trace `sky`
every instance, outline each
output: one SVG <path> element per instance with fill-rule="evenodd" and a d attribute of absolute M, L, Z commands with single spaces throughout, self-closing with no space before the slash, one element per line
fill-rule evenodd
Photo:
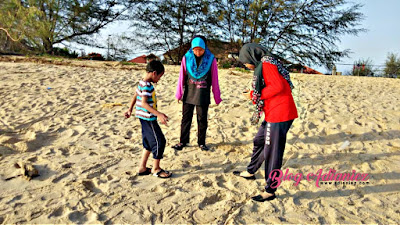
<path fill-rule="evenodd" d="M 352 70 L 352 65 L 339 65 L 339 63 L 344 64 L 353 64 L 356 60 L 363 59 L 370 59 L 374 65 L 379 66 L 384 65 L 388 53 L 394 53 L 400 55 L 400 0 L 353 0 L 353 2 L 363 4 L 361 11 L 364 15 L 365 19 L 360 22 L 360 28 L 364 28 L 368 30 L 355 36 L 346 35 L 341 37 L 341 42 L 337 44 L 340 50 L 348 49 L 352 52 L 348 58 L 343 58 L 341 62 L 338 62 L 337 71 L 345 73 Z M 122 33 L 127 31 L 128 26 L 119 22 L 111 25 L 101 32 L 99 38 L 106 40 L 109 34 Z M 106 56 L 106 50 L 95 49 L 87 47 L 79 46 L 87 53 L 94 51 L 101 53 Z M 323 73 L 327 72 L 326 68 L 313 65 L 307 65 Z M 132 57 L 144 54 L 147 52 L 139 52 L 137 54 L 130 56 Z M 375 67 L 375 69 L 381 69 L 384 67 Z"/>
<path fill-rule="evenodd" d="M 400 55 L 400 0 L 359 0 L 354 2 L 360 3 L 365 6 L 360 10 L 364 14 L 365 18 L 361 23 L 361 27 L 367 29 L 367 32 L 361 33 L 357 36 L 343 36 L 341 39 L 341 43 L 337 43 L 340 49 L 350 49 L 351 51 L 350 58 L 344 58 L 342 61 L 343 64 L 352 64 L 359 59 L 368 59 L 372 60 L 373 65 L 384 65 L 387 57 L 388 53 L 394 53 Z M 337 71 L 343 72 L 352 70 L 352 66 L 337 65 Z M 326 69 L 321 68 L 321 72 L 326 72 Z"/>

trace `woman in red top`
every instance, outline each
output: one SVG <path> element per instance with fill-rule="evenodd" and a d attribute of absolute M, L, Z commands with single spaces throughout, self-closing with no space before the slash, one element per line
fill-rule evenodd
<path fill-rule="evenodd" d="M 277 169 L 281 169 L 286 140 L 287 133 L 294 119 L 298 117 L 296 107 L 291 92 L 293 86 L 288 72 L 277 59 L 272 56 L 263 46 L 255 43 L 250 43 L 244 45 L 240 51 L 239 59 L 249 69 L 254 70 L 253 83 L 253 89 L 250 94 L 254 104 L 256 105 L 256 109 L 251 119 L 253 125 L 258 124 L 261 114 L 265 113 L 265 121 L 263 121 L 260 128 L 253 141 L 254 145 L 252 157 L 246 172 L 234 171 L 235 175 L 248 179 L 255 179 L 255 174 L 265 161 L 265 174 L 266 184 L 265 191 L 259 195 L 252 197 L 253 200 L 262 202 L 272 200 L 276 197 L 275 192 L 277 188 L 276 183 L 271 178 L 274 174 L 270 173 Z"/>

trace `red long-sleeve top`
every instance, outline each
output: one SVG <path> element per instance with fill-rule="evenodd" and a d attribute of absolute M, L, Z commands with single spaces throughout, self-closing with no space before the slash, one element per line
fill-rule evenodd
<path fill-rule="evenodd" d="M 264 105 L 263 109 L 265 116 L 265 121 L 273 123 L 283 122 L 287 121 L 292 120 L 298 117 L 297 109 L 296 108 L 293 97 L 291 93 L 291 89 L 287 81 L 280 74 L 276 65 L 267 62 L 263 62 L 262 67 L 262 72 L 266 87 L 262 89 L 261 96 L 261 100 L 264 100 Z"/>

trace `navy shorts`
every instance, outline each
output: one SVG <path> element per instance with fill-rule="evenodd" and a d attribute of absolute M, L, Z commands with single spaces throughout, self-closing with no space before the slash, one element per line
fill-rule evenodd
<path fill-rule="evenodd" d="M 153 158 L 156 159 L 162 159 L 163 157 L 164 150 L 166 145 L 166 140 L 164 134 L 163 134 L 161 129 L 156 120 L 154 121 L 149 121 L 141 119 L 140 120 L 142 128 L 142 139 L 143 145 L 145 149 L 152 152 L 153 154 Z"/>

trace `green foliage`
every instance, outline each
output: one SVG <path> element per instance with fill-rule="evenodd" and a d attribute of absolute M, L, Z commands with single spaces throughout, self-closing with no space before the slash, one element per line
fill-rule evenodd
<path fill-rule="evenodd" d="M 396 78 L 400 78 L 400 57 L 393 53 L 389 53 L 386 60 L 385 65 L 384 73 L 385 77 Z"/>
<path fill-rule="evenodd" d="M 78 57 L 78 53 L 76 51 L 72 51 L 72 52 L 67 48 L 62 48 L 54 47 L 53 50 L 52 54 L 56 56 L 58 56 L 70 58 L 76 58 Z"/>
<path fill-rule="evenodd" d="M 227 69 L 232 67 L 232 65 L 228 62 L 224 62 L 226 63 L 221 64 L 222 68 Z"/>
<path fill-rule="evenodd" d="M 218 65 L 219 63 L 219 67 L 221 67 L 225 69 L 235 67 L 239 67 L 243 65 L 238 61 L 234 59 L 230 58 L 232 59 L 226 58 L 228 59 L 223 59 L 219 60 Z"/>
<path fill-rule="evenodd" d="M 184 46 L 187 42 L 189 42 L 194 33 L 207 33 L 210 31 L 208 19 L 211 15 L 208 0 L 194 0 L 190 1 L 186 0 L 160 0 L 158 1 L 148 1 L 140 5 L 137 10 L 131 12 L 132 14 L 132 24 L 135 29 L 132 40 L 138 46 L 146 49 L 150 51 L 169 51 L 175 48 L 178 48 L 176 54 L 177 58 L 172 57 L 172 54 L 169 54 L 169 60 L 177 64 L 187 50 Z"/>
<path fill-rule="evenodd" d="M 124 18 L 123 13 L 128 9 L 133 7 L 137 1 L 133 0 L 128 1 L 124 0 L 62 0 L 3 0 L 0 4 L 0 27 L 9 30 L 11 36 L 19 37 L 19 44 L 23 45 L 26 49 L 39 52 L 52 53 L 54 44 L 61 43 L 65 41 L 86 44 L 97 45 L 86 37 L 98 32 L 107 25 L 112 22 Z"/>
<path fill-rule="evenodd" d="M 123 64 L 121 65 L 137 65 L 137 64 L 133 62 L 123 61 L 119 63 Z"/>
<path fill-rule="evenodd" d="M 352 73 L 351 75 L 356 76 L 372 76 L 374 75 L 374 71 L 372 65 L 373 64 L 371 60 L 369 59 L 363 60 L 365 59 L 361 59 L 355 62 L 354 61 Z"/>
<path fill-rule="evenodd" d="M 215 25 L 222 33 L 221 38 L 238 43 L 258 42 L 264 45 L 273 53 L 294 63 L 324 65 L 328 67 L 334 62 L 349 54 L 349 50 L 339 50 L 336 44 L 340 41 L 339 36 L 346 34 L 356 34 L 365 30 L 357 27 L 364 16 L 360 13 L 361 5 L 344 0 L 271 0 L 260 1 L 238 0 L 224 0 L 220 1 L 215 1 L 215 13 L 220 16 Z"/>
<path fill-rule="evenodd" d="M 251 71 L 243 68 L 237 67 L 236 66 L 235 70 L 243 73 L 251 73 Z"/>
<path fill-rule="evenodd" d="M 178 47 L 178 55 L 182 56 L 186 50 L 184 46 L 196 32 L 204 34 L 209 38 L 218 38 L 231 44 L 232 49 L 238 49 L 243 43 L 252 42 L 258 42 L 267 47 L 272 53 L 295 63 L 324 65 L 328 67 L 348 54 L 350 50 L 339 50 L 336 44 L 340 41 L 340 36 L 347 34 L 357 34 L 363 30 L 357 27 L 364 16 L 359 12 L 362 5 L 352 3 L 346 0 L 267 0 L 263 1 L 253 0 L 194 0 L 190 1 L 166 0 L 144 2 L 139 10 L 133 13 L 134 20 L 133 25 L 136 31 L 134 35 L 137 43 L 141 43 L 150 50 L 167 51 Z"/>

